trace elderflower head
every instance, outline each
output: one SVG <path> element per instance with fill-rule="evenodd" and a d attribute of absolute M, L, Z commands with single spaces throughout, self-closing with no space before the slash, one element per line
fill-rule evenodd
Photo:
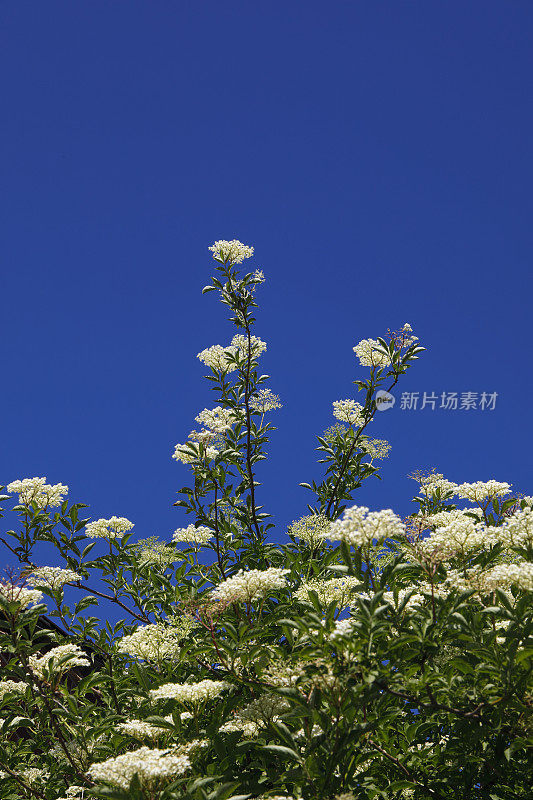
<path fill-rule="evenodd" d="M 308 543 L 311 547 L 315 547 L 318 543 L 323 541 L 331 525 L 331 521 L 323 514 L 312 514 L 303 517 L 299 520 L 292 523 L 289 527 L 288 534 L 303 540 Z"/>
<path fill-rule="evenodd" d="M 87 773 L 95 780 L 101 780 L 127 790 L 134 775 L 137 775 L 142 786 L 154 790 L 162 781 L 166 782 L 187 771 L 191 765 L 189 757 L 181 755 L 175 755 L 171 750 L 153 749 L 144 746 L 134 751 L 131 751 L 99 763 L 92 764 Z"/>
<path fill-rule="evenodd" d="M 78 645 L 70 644 L 66 644 L 52 649 L 40 657 L 30 656 L 28 660 L 32 672 L 39 677 L 43 679 L 45 672 L 50 671 L 54 673 L 62 673 L 76 666 L 90 666 L 90 661 L 86 658 L 86 654 Z"/>
<path fill-rule="evenodd" d="M 503 564 L 495 566 L 486 572 L 484 578 L 486 587 L 489 589 L 501 588 L 506 589 L 512 586 L 516 586 L 525 591 L 533 591 L 533 563 L 527 562 L 517 564 Z"/>
<path fill-rule="evenodd" d="M 365 339 L 360 341 L 357 345 L 353 347 L 353 350 L 359 359 L 361 366 L 376 366 L 383 367 L 391 364 L 391 358 L 386 354 L 381 352 L 382 346 L 377 340 L 369 339 Z"/>
<path fill-rule="evenodd" d="M 492 500 L 498 496 L 504 496 L 509 494 L 511 488 L 510 484 L 503 482 L 499 482 L 492 479 L 486 482 L 480 481 L 473 483 L 465 483 L 457 485 L 456 493 L 458 497 L 471 500 L 479 503 Z"/>
<path fill-rule="evenodd" d="M 6 694 L 21 694 L 25 692 L 27 688 L 27 683 L 20 681 L 4 680 L 0 682 L 0 699 L 1 701 Z"/>
<path fill-rule="evenodd" d="M 134 550 L 137 562 L 141 567 L 150 566 L 157 566 L 165 569 L 175 562 L 179 560 L 179 555 L 174 547 L 160 541 L 155 536 L 144 540 L 139 540 L 134 546 Z"/>
<path fill-rule="evenodd" d="M 250 338 L 250 348 L 249 346 L 248 337 L 241 334 L 237 334 L 232 338 L 231 347 L 236 348 L 239 352 L 241 358 L 248 357 L 249 351 L 252 359 L 256 359 L 264 352 L 267 350 L 267 344 L 258 337 L 253 334 Z"/>
<path fill-rule="evenodd" d="M 332 524 L 326 538 L 334 541 L 343 541 L 354 547 L 369 546 L 375 539 L 379 542 L 385 539 L 404 535 L 405 527 L 400 518 L 390 509 L 372 512 L 366 507 L 354 506 L 345 510 L 343 516 Z"/>
<path fill-rule="evenodd" d="M 346 399 L 333 402 L 333 414 L 335 418 L 348 423 L 351 425 L 360 426 L 366 422 L 363 413 L 363 406 L 352 399 Z"/>
<path fill-rule="evenodd" d="M 25 609 L 31 604 L 35 604 L 39 603 L 43 596 L 42 592 L 32 589 L 27 589 L 18 585 L 9 583 L 0 583 L 0 597 L 7 602 L 15 602 L 19 604 L 21 609 Z"/>
<path fill-rule="evenodd" d="M 134 524 L 125 518 L 113 516 L 109 519 L 101 519 L 87 524 L 85 530 L 85 535 L 90 538 L 99 538 L 114 539 L 123 535 L 134 527 Z"/>
<path fill-rule="evenodd" d="M 237 420 L 234 412 L 230 409 L 219 406 L 211 410 L 205 408 L 200 414 L 195 417 L 195 420 L 207 428 L 216 433 L 222 433 L 231 427 Z"/>
<path fill-rule="evenodd" d="M 367 453 L 371 458 L 372 460 L 377 459 L 383 459 L 387 457 L 391 448 L 390 444 L 387 440 L 379 439 L 364 439 L 359 444 L 360 449 Z"/>
<path fill-rule="evenodd" d="M 237 347 L 224 347 L 220 345 L 213 345 L 197 354 L 197 358 L 204 364 L 216 372 L 234 372 L 237 368 L 237 364 L 230 358 L 235 356 L 237 352 Z"/>
<path fill-rule="evenodd" d="M 155 740 L 172 732 L 168 728 L 157 726 L 142 720 L 134 719 L 125 722 L 117 724 L 117 729 L 122 733 L 138 739 L 146 739 Z M 172 715 L 163 718 L 171 724 L 173 721 Z"/>
<path fill-rule="evenodd" d="M 360 579 L 354 576 L 345 576 L 338 578 L 333 578 L 326 580 L 313 579 L 303 584 L 299 588 L 293 595 L 299 599 L 308 600 L 310 591 L 316 592 L 319 602 L 323 607 L 334 601 L 337 608 L 342 609 L 347 607 L 354 594 L 361 585 Z"/>
<path fill-rule="evenodd" d="M 192 543 L 196 545 L 205 545 L 212 539 L 214 535 L 212 530 L 205 526 L 196 526 L 192 524 L 185 528 L 179 528 L 173 533 L 173 542 L 183 542 Z"/>
<path fill-rule="evenodd" d="M 524 508 L 506 519 L 500 527 L 494 527 L 490 528 L 491 534 L 507 548 L 514 547 L 528 548 L 533 546 L 533 510 L 529 508 Z"/>
<path fill-rule="evenodd" d="M 69 569 L 63 569 L 59 567 L 48 567 L 44 566 L 36 568 L 26 581 L 31 586 L 45 586 L 54 590 L 59 588 L 67 583 L 75 583 L 81 581 L 82 577 L 77 573 Z"/>
<path fill-rule="evenodd" d="M 447 525 L 438 528 L 427 537 L 417 543 L 424 552 L 438 552 L 451 555 L 457 552 L 469 552 L 480 547 L 492 547 L 495 543 L 495 538 L 483 524 L 464 515 L 454 519 Z"/>
<path fill-rule="evenodd" d="M 284 575 L 290 572 L 290 569 L 284 569 L 271 567 L 266 570 L 260 570 L 254 569 L 245 571 L 241 569 L 236 574 L 222 582 L 212 592 L 212 596 L 219 600 L 238 601 L 249 601 L 267 596 L 271 591 L 284 588 L 287 584 Z"/>
<path fill-rule="evenodd" d="M 420 484 L 421 493 L 427 496 L 432 495 L 438 490 L 440 490 L 441 494 L 452 492 L 455 494 L 457 490 L 457 484 L 454 483 L 444 478 L 443 474 L 432 472 L 428 474 L 421 472 L 415 472 L 413 475 L 409 476 Z"/>
<path fill-rule="evenodd" d="M 208 248 L 213 254 L 213 258 L 222 262 L 229 262 L 232 264 L 240 264 L 245 258 L 249 258 L 253 256 L 254 251 L 253 247 L 247 246 L 235 239 L 230 241 L 224 240 L 217 240 L 213 245 Z"/>
<path fill-rule="evenodd" d="M 42 508 L 59 506 L 63 501 L 64 495 L 68 493 L 68 486 L 64 485 L 60 483 L 55 485 L 46 484 L 46 477 L 40 478 L 36 477 L 21 480 L 17 480 L 8 484 L 7 489 L 8 493 L 19 493 L 19 503 L 22 505 L 29 505 L 34 502 L 38 508 Z"/>
<path fill-rule="evenodd" d="M 251 408 L 260 413 L 265 413 L 271 410 L 282 408 L 279 396 L 274 394 L 270 389 L 263 389 L 257 391 L 255 395 L 250 400 L 250 404 Z"/>
<path fill-rule="evenodd" d="M 224 690 L 233 688 L 232 684 L 224 681 L 215 681 L 208 679 L 195 683 L 168 683 L 149 691 L 150 698 L 155 701 L 160 700 L 173 699 L 183 703 L 197 703 L 217 698 Z"/>
<path fill-rule="evenodd" d="M 194 442 L 188 442 L 184 444 L 176 444 L 172 458 L 186 464 L 193 464 L 201 460 L 206 461 L 210 461 L 216 458 L 219 453 L 218 449 L 209 445 L 204 447 L 203 450 Z"/>
<path fill-rule="evenodd" d="M 132 634 L 121 638 L 117 645 L 117 651 L 148 661 L 159 661 L 165 659 L 174 659 L 179 657 L 180 651 L 180 643 L 193 627 L 193 621 L 185 617 L 180 620 L 180 625 L 168 625 L 161 623 L 155 623 L 141 626 Z"/>

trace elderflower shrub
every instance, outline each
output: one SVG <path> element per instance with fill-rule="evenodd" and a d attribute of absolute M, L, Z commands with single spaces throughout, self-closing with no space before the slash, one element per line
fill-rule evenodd
<path fill-rule="evenodd" d="M 360 362 L 354 380 L 361 400 L 334 401 L 339 421 L 316 439 L 320 471 L 301 485 L 307 495 L 297 502 L 289 530 L 275 527 L 260 472 L 274 428 L 264 415 L 279 405 L 257 363 L 266 346 L 254 330 L 263 271 L 238 268 L 254 249 L 236 240 L 218 241 L 211 248 L 215 272 L 203 293 L 216 293 L 237 333 L 226 348 L 216 344 L 198 354 L 216 398 L 196 418 L 199 425 L 175 451 L 178 527 L 173 536 L 134 541 L 133 524 L 124 518 L 85 519 L 86 505 L 62 500 L 67 488 L 36 477 L 12 482 L 0 499 L 7 525 L 0 535 L 11 570 L 0 585 L 0 798 L 7 799 L 201 800 L 239 798 L 299 800 L 427 800 L 525 800 L 531 796 L 530 740 L 533 723 L 533 503 L 531 495 L 515 495 L 509 484 L 493 480 L 456 484 L 437 471 L 413 474 L 417 485 L 412 514 L 402 520 L 392 509 L 370 511 L 363 503 L 365 481 L 373 479 L 390 447 L 384 439 L 368 439 L 367 424 L 380 422 L 373 396 L 399 383 L 423 350 L 409 325 L 355 346 Z"/>

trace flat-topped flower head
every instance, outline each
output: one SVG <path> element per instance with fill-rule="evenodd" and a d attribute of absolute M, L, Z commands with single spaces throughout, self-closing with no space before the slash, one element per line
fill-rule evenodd
<path fill-rule="evenodd" d="M 157 662 L 168 659 L 172 660 L 179 657 L 181 647 L 180 643 L 195 625 L 194 620 L 184 616 L 175 624 L 156 623 L 139 626 L 133 634 L 121 638 L 117 644 L 117 651 L 147 661 Z"/>
<path fill-rule="evenodd" d="M 455 494 L 457 491 L 457 484 L 452 482 L 445 478 L 443 474 L 432 472 L 427 473 L 419 471 L 409 476 L 420 484 L 421 493 L 426 496 L 433 495 L 439 489 L 441 494 L 451 492 Z"/>
<path fill-rule="evenodd" d="M 246 571 L 242 569 L 235 574 L 218 585 L 212 592 L 212 596 L 218 600 L 237 601 L 249 601 L 267 596 L 272 591 L 284 588 L 286 584 L 285 574 L 290 573 L 290 569 L 284 569 L 271 567 L 266 570 L 251 569 Z"/>
<path fill-rule="evenodd" d="M 35 589 L 28 589 L 13 583 L 0 583 L 0 596 L 5 601 L 18 603 L 21 609 L 25 609 L 31 604 L 38 604 L 43 597 L 42 592 Z"/>
<path fill-rule="evenodd" d="M 75 583 L 81 581 L 82 577 L 77 573 L 69 569 L 65 569 L 58 567 L 50 567 L 44 566 L 36 568 L 28 578 L 27 582 L 30 586 L 35 587 L 45 586 L 52 589 L 57 589 L 67 583 Z"/>
<path fill-rule="evenodd" d="M 90 538 L 99 538 L 114 539 L 122 536 L 134 527 L 134 524 L 125 518 L 113 516 L 109 519 L 101 519 L 87 524 L 85 531 L 86 536 Z"/>
<path fill-rule="evenodd" d="M 126 791 L 129 787 L 132 778 L 136 773 L 142 786 L 148 789 L 155 789 L 159 786 L 186 772 L 192 764 L 186 755 L 176 755 L 171 749 L 151 749 L 144 746 L 136 750 L 131 751 L 99 763 L 93 763 L 87 773 L 95 780 L 101 780 L 121 788 Z"/>
<path fill-rule="evenodd" d="M 87 658 L 85 653 L 78 645 L 72 644 L 66 644 L 52 649 L 46 653 L 41 657 L 29 656 L 28 662 L 31 669 L 34 674 L 42 678 L 47 670 L 57 673 L 62 673 L 69 670 L 75 666 L 90 666 L 90 662 Z"/>
<path fill-rule="evenodd" d="M 359 359 L 361 366 L 374 366 L 383 367 L 391 364 L 391 360 L 389 356 L 381 352 L 382 347 L 377 340 L 369 339 L 364 339 L 354 346 L 353 350 Z"/>
<path fill-rule="evenodd" d="M 332 578 L 327 580 L 313 579 L 303 584 L 299 588 L 294 594 L 295 597 L 304 600 L 308 600 L 310 591 L 314 591 L 317 594 L 320 604 L 324 607 L 334 601 L 336 604 L 336 608 L 342 609 L 347 607 L 357 590 L 361 585 L 361 580 L 355 576 L 345 576 L 338 578 Z"/>
<path fill-rule="evenodd" d="M 219 345 L 213 345 L 197 354 L 197 358 L 204 364 L 216 372 L 225 372 L 229 373 L 237 370 L 237 365 L 231 361 L 231 357 L 236 355 L 238 349 L 232 346 L 226 347 Z"/>
<path fill-rule="evenodd" d="M 350 399 L 346 399 L 333 402 L 333 414 L 336 419 L 354 426 L 360 426 L 364 424 L 365 419 L 362 413 L 363 411 L 363 406 L 354 400 Z"/>
<path fill-rule="evenodd" d="M 213 409 L 205 409 L 195 417 L 195 421 L 203 425 L 208 429 L 216 433 L 222 433 L 230 428 L 237 420 L 235 413 L 231 409 L 218 406 Z"/>
<path fill-rule="evenodd" d="M 318 544 L 323 542 L 331 525 L 331 521 L 323 514 L 311 514 L 303 517 L 299 520 L 295 521 L 289 526 L 288 533 L 292 536 L 299 538 L 308 543 L 312 547 L 316 547 Z"/>
<path fill-rule="evenodd" d="M 265 413 L 275 409 L 282 408 L 279 396 L 275 394 L 269 389 L 261 389 L 256 392 L 254 396 L 251 397 L 250 402 L 251 408 L 260 413 Z"/>
<path fill-rule="evenodd" d="M 39 508 L 54 507 L 61 505 L 65 496 L 68 492 L 68 486 L 64 485 L 60 483 L 55 485 L 46 484 L 46 477 L 39 478 L 35 477 L 11 482 L 6 488 L 9 493 L 19 493 L 19 504 L 24 505 L 28 505 L 35 503 Z"/>
<path fill-rule="evenodd" d="M 479 481 L 472 483 L 463 483 L 458 485 L 456 492 L 459 498 L 468 499 L 479 503 L 492 500 L 496 497 L 500 497 L 509 494 L 511 487 L 509 483 L 501 482 L 492 479 L 487 482 Z"/>
<path fill-rule="evenodd" d="M 249 350 L 253 359 L 258 358 L 261 354 L 267 350 L 267 344 L 259 337 L 252 335 L 249 343 L 247 335 L 237 334 L 232 338 L 231 347 L 236 349 L 242 358 L 247 356 L 248 358 Z"/>
<path fill-rule="evenodd" d="M 219 697 L 224 690 L 232 688 L 232 684 L 224 681 L 214 681 L 209 679 L 205 679 L 195 683 L 168 683 L 148 692 L 152 700 L 173 699 L 183 703 L 196 703 L 201 702 Z"/>
<path fill-rule="evenodd" d="M 250 246 L 247 246 L 235 239 L 230 241 L 226 240 L 217 240 L 213 245 L 208 248 L 213 254 L 214 259 L 224 263 L 239 264 L 245 259 L 253 256 L 254 248 Z"/>
<path fill-rule="evenodd" d="M 400 518 L 390 509 L 372 512 L 366 507 L 354 506 L 345 510 L 341 518 L 333 523 L 328 531 L 327 538 L 333 541 L 343 541 L 354 547 L 369 546 L 373 541 L 380 542 L 387 538 L 393 538 L 405 535 L 405 527 Z"/>
<path fill-rule="evenodd" d="M 213 538 L 214 534 L 212 530 L 205 526 L 200 526 L 196 527 L 192 524 L 185 528 L 179 528 L 173 533 L 173 542 L 186 542 L 198 545 L 203 545 L 208 543 Z"/>

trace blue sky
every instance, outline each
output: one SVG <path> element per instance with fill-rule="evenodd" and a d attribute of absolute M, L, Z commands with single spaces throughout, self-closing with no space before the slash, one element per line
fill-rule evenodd
<path fill-rule="evenodd" d="M 0 3 L 0 71 L 3 77 L 2 172 L 2 436 L 0 482 L 39 475 L 70 486 L 70 500 L 89 503 L 92 517 L 125 516 L 135 522 L 137 535 L 168 538 L 186 519 L 173 505 L 178 487 L 188 484 L 188 470 L 171 459 L 174 443 L 185 440 L 200 409 L 214 404 L 197 353 L 214 343 L 227 343 L 234 332 L 214 294 L 200 296 L 213 270 L 208 246 L 215 240 L 236 238 L 255 247 L 254 266 L 265 271 L 256 333 L 269 344 L 262 364 L 282 402 L 259 497 L 274 515 L 276 540 L 283 541 L 287 523 L 306 513 L 307 492 L 297 484 L 319 476 L 314 436 L 333 424 L 332 401 L 354 396 L 353 380 L 366 374 L 351 351 L 356 342 L 409 322 L 427 350 L 399 388 L 411 392 L 498 392 L 495 410 L 402 410 L 398 404 L 373 422 L 373 435 L 392 442 L 382 481 L 367 482 L 355 502 L 410 514 L 414 483 L 405 476 L 416 469 L 433 467 L 457 482 L 495 478 L 531 494 L 531 303 L 532 219 L 531 96 L 533 7 L 529 0 L 333 2 L 191 2 L 80 0 Z"/>

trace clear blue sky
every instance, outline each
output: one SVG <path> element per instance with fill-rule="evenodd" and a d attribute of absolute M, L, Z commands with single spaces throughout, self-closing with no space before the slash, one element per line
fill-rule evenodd
<path fill-rule="evenodd" d="M 355 502 L 409 514 L 414 485 L 405 475 L 430 466 L 459 482 L 496 478 L 531 494 L 532 387 L 531 350 L 533 4 L 528 0 L 384 0 L 380 2 L 222 2 L 71 0 L 3 1 L 0 5 L 2 100 L 2 410 L 1 483 L 36 475 L 71 486 L 70 499 L 89 503 L 92 517 L 125 516 L 135 522 L 137 535 L 167 538 L 186 518 L 173 505 L 176 490 L 188 482 L 187 468 L 171 460 L 172 447 L 195 427 L 194 416 L 213 400 L 196 352 L 215 343 L 227 343 L 234 333 L 214 295 L 200 296 L 213 266 L 207 247 L 215 240 L 236 238 L 256 248 L 255 265 L 266 273 L 256 333 L 269 343 L 262 364 L 282 402 L 259 497 L 274 514 L 280 541 L 288 523 L 304 514 L 310 496 L 296 484 L 318 476 L 314 435 L 333 424 L 331 401 L 356 396 L 351 381 L 364 374 L 351 349 L 357 342 L 410 322 L 427 351 L 400 387 L 404 392 L 498 392 L 494 411 L 392 410 L 378 415 L 372 433 L 393 445 L 380 482 L 367 483 Z"/>

